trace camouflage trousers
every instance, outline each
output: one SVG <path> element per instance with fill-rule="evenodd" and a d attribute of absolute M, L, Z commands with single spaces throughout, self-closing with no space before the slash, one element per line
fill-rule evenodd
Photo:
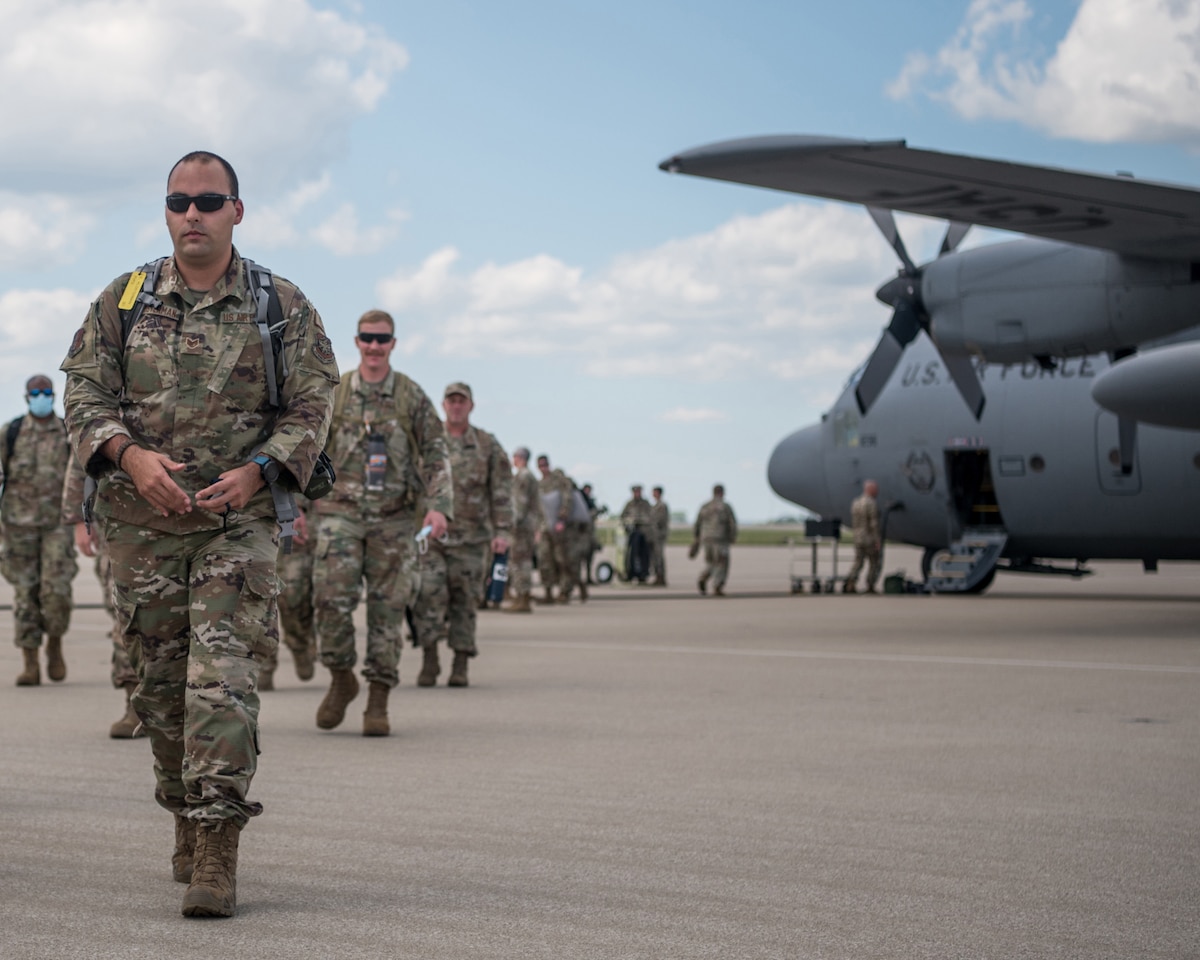
<path fill-rule="evenodd" d="M 43 635 L 62 638 L 68 629 L 72 607 L 72 581 L 77 572 L 73 528 L 69 525 L 46 528 L 5 525 L 0 540 L 0 572 L 12 586 L 15 625 L 14 642 L 18 648 L 36 649 L 43 643 Z"/>
<path fill-rule="evenodd" d="M 420 560 L 420 589 L 413 611 L 413 628 L 417 643 L 423 647 L 432 647 L 443 641 L 452 649 L 473 656 L 477 653 L 475 638 L 480 586 L 492 556 L 489 543 L 448 547 L 434 544 Z"/>
<path fill-rule="evenodd" d="M 516 535 L 510 545 L 508 592 L 510 596 L 526 596 L 532 593 L 533 561 L 535 546 L 532 536 Z"/>
<path fill-rule="evenodd" d="M 666 580 L 665 561 L 665 541 L 653 536 L 650 540 L 651 551 L 650 552 L 650 570 L 652 575 L 657 579 Z"/>
<path fill-rule="evenodd" d="M 276 579 L 277 525 L 273 519 L 256 519 L 222 530 L 175 535 L 105 518 L 104 527 L 114 578 L 114 599 L 119 623 L 140 682 L 130 701 L 149 736 L 154 757 L 157 802 L 170 811 L 206 821 L 232 820 L 241 828 L 262 806 L 246 798 L 257 765 L 259 698 L 256 685 L 260 667 L 277 645 Z"/>
<path fill-rule="evenodd" d="M 316 644 L 314 622 L 313 567 L 315 530 L 314 536 L 301 544 L 293 540 L 292 553 L 279 552 L 277 570 L 281 585 L 278 600 L 279 621 L 282 641 L 294 653 L 315 652 Z M 270 669 L 276 669 L 278 662 L 277 649 L 265 665 Z"/>
<path fill-rule="evenodd" d="M 118 628 L 113 596 L 114 587 L 111 564 L 107 544 L 103 536 L 99 536 L 94 561 L 95 574 L 101 586 L 103 602 L 106 610 L 112 622 L 110 633 L 112 648 L 110 677 L 114 688 L 121 689 L 126 683 L 137 683 L 137 676 L 126 648 L 122 631 Z"/>
<path fill-rule="evenodd" d="M 730 555 L 730 545 L 724 542 L 706 541 L 703 543 L 705 566 L 700 578 L 703 583 L 711 579 L 715 587 L 723 587 L 727 579 Z"/>
<path fill-rule="evenodd" d="M 568 595 L 585 579 L 584 570 L 591 548 L 593 538 L 590 525 L 575 523 L 567 525 L 562 537 L 562 570 L 559 581 L 563 595 Z"/>
<path fill-rule="evenodd" d="M 554 587 L 559 585 L 561 570 L 565 560 L 562 550 L 561 542 L 563 534 L 544 530 L 537 544 L 537 568 L 540 581 L 547 593 Z"/>
<path fill-rule="evenodd" d="M 846 583 L 855 584 L 866 561 L 869 564 L 865 582 L 867 589 L 874 588 L 879 578 L 881 570 L 881 551 L 878 547 L 864 546 L 856 544 L 854 561 L 847 575 Z"/>
<path fill-rule="evenodd" d="M 320 516 L 313 579 L 315 614 L 321 661 L 329 669 L 352 669 L 357 662 L 353 616 L 366 583 L 367 639 L 362 675 L 369 682 L 380 682 L 394 688 L 399 683 L 398 664 L 406 609 L 415 601 L 418 584 L 414 518 L 408 514 L 385 518 L 369 518 L 333 514 Z"/>

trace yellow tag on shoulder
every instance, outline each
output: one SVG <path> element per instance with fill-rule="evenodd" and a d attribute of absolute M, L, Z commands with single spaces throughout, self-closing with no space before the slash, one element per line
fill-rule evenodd
<path fill-rule="evenodd" d="M 131 275 L 118 305 L 119 310 L 128 310 L 132 308 L 140 292 L 148 274 L 142 271 L 135 271 Z"/>

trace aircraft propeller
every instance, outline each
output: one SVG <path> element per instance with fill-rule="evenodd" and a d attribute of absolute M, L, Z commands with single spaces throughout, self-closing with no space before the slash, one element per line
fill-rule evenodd
<path fill-rule="evenodd" d="M 886 385 L 907 346 L 921 330 L 930 334 L 930 317 L 920 297 L 921 270 L 910 258 L 898 230 L 891 210 L 868 206 L 867 210 L 900 259 L 902 267 L 897 276 L 878 289 L 876 296 L 880 301 L 893 307 L 893 315 L 878 344 L 868 360 L 856 386 L 855 396 L 861 413 L 866 414 Z M 969 357 L 944 353 L 930 335 L 941 359 L 972 414 L 978 420 L 984 407 L 985 397 Z M 970 224 L 950 221 L 939 251 L 939 257 L 955 251 L 969 229 Z"/>

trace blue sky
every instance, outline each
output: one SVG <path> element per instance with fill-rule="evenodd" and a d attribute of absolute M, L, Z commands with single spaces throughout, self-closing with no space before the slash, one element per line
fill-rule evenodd
<path fill-rule="evenodd" d="M 165 174 L 179 154 L 198 147 L 219 151 L 238 168 L 247 215 L 235 238 L 241 250 L 298 283 L 320 309 L 344 370 L 355 364 L 354 321 L 368 307 L 390 309 L 400 325 L 395 363 L 438 399 L 446 382 L 466 379 L 477 393 L 475 419 L 509 446 L 543 451 L 618 509 L 633 482 L 665 485 L 669 503 L 691 516 L 719 480 L 743 521 L 796 512 L 768 490 L 764 466 L 775 441 L 819 416 L 872 346 L 889 315 L 871 294 L 895 269 L 894 257 L 862 209 L 664 174 L 656 164 L 678 150 L 739 136 L 794 132 L 908 141 L 913 146 L 1190 184 L 1200 183 L 1199 0 L 936 0 L 902 16 L 894 4 L 473 2 L 410 3 L 261 0 L 10 2 L 0 10 L 0 185 L 0 363 L 9 394 L 0 416 L 19 414 L 24 378 L 55 370 L 91 298 L 112 278 L 169 249 L 161 212 Z M 931 255 L 942 226 L 904 217 L 900 226 L 914 255 Z"/>

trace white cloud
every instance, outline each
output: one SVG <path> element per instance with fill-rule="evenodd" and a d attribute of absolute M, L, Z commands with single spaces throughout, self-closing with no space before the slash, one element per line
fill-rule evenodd
<path fill-rule="evenodd" d="M 446 247 L 432 253 L 416 270 L 399 270 L 379 283 L 377 289 L 381 300 L 389 309 L 400 313 L 414 306 L 432 304 L 449 298 L 454 292 L 457 283 L 450 272 L 460 256 L 459 251 L 452 247 Z"/>
<path fill-rule="evenodd" d="M 399 225 L 406 217 L 405 212 L 397 210 L 389 211 L 387 223 L 364 228 L 359 225 L 356 207 L 350 203 L 342 203 L 330 217 L 309 231 L 309 237 L 326 249 L 339 256 L 353 256 L 370 254 L 379 251 L 399 233 Z"/>
<path fill-rule="evenodd" d="M 51 195 L 21 195 L 0 191 L 0 266 L 5 268 L 60 263 L 72 258 L 80 249 L 84 237 L 93 224 L 94 218 L 63 197 Z"/>
<path fill-rule="evenodd" d="M 1200 144 L 1200 0 L 1082 0 L 1067 33 L 1048 56 L 1029 34 L 1035 11 L 1026 0 L 973 0 L 958 31 L 936 54 L 914 53 L 887 90 L 895 99 L 920 93 L 945 103 L 967 119 L 992 118 L 1018 121 L 1050 134 L 1100 142 L 1149 141 Z"/>
<path fill-rule="evenodd" d="M 698 408 L 676 407 L 661 414 L 658 418 L 661 422 L 676 423 L 704 423 L 723 422 L 729 419 L 728 415 L 720 411 L 708 408 Z"/>
<path fill-rule="evenodd" d="M 95 292 L 87 293 L 63 289 L 49 290 L 25 290 L 8 290 L 0 298 L 0 342 L 5 345 L 0 357 L 0 380 L 13 386 L 23 384 L 28 377 L 36 373 L 46 373 L 59 384 L 64 380 L 57 370 L 67 352 L 74 334 L 84 319 Z M 19 395 L 0 399 L 0 404 L 19 402 Z"/>
<path fill-rule="evenodd" d="M 394 73 L 406 66 L 407 52 L 379 31 L 300 0 L 212 0 L 200 5 L 167 0 L 9 0 L 0 7 L 0 86 L 10 93 L 0 99 L 0 176 L 12 189 L 73 189 L 82 192 L 162 180 L 164 159 L 200 146 L 228 155 L 245 178 L 248 172 L 271 184 L 312 176 L 346 149 L 350 126 L 356 117 L 374 109 Z"/>
<path fill-rule="evenodd" d="M 430 351 L 462 357 L 557 357 L 585 376 L 622 379 L 661 378 L 696 383 L 768 379 L 797 381 L 807 396 L 827 399 L 840 389 L 853 367 L 863 360 L 888 318 L 886 308 L 873 300 L 873 289 L 893 276 L 897 266 L 892 252 L 860 208 L 797 201 L 754 217 L 739 217 L 700 235 L 678 239 L 651 250 L 623 255 L 604 270 L 588 272 L 547 255 L 467 270 L 454 247 L 440 249 L 415 268 L 401 268 L 377 285 L 379 301 L 425 335 Z M 933 248 L 945 227 L 933 220 L 901 217 L 901 228 L 912 251 Z"/>

